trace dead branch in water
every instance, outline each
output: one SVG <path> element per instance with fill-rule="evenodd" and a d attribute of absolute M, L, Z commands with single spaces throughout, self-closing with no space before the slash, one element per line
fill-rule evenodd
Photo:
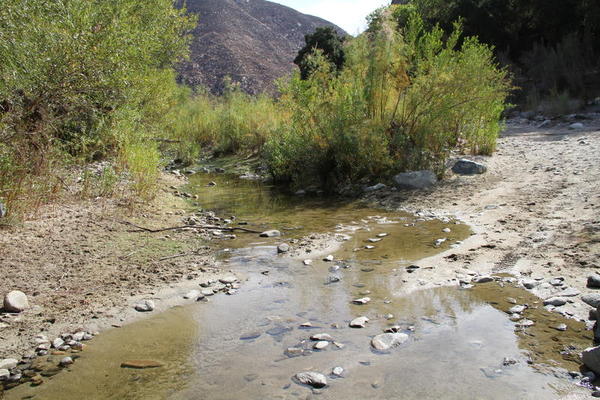
<path fill-rule="evenodd" d="M 132 226 L 138 229 L 130 232 L 138 232 L 143 231 L 151 233 L 155 233 L 174 230 L 182 229 L 187 228 L 196 229 L 219 230 L 230 232 L 237 230 L 244 232 L 260 234 L 261 232 L 246 228 L 238 227 L 223 227 L 211 225 L 186 225 L 170 227 L 156 229 L 152 229 L 140 226 L 132 223 L 128 221 L 121 221 L 121 223 Z"/>

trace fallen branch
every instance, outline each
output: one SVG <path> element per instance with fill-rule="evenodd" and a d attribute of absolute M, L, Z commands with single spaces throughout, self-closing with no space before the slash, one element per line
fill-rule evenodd
<path fill-rule="evenodd" d="M 140 226 L 127 221 L 121 221 L 121 223 L 135 227 L 138 231 L 129 231 L 132 232 L 136 232 L 143 231 L 151 233 L 155 233 L 188 228 L 195 229 L 220 230 L 230 232 L 237 230 L 244 232 L 260 234 L 262 232 L 246 228 L 238 227 L 223 227 L 211 225 L 186 225 L 170 227 L 156 229 L 152 229 Z"/>

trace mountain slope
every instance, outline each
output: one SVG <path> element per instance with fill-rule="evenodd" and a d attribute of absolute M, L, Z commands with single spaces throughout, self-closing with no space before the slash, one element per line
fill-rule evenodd
<path fill-rule="evenodd" d="M 214 93 L 220 93 L 223 88 L 223 79 L 228 76 L 244 90 L 253 94 L 274 89 L 274 80 L 290 73 L 294 66 L 292 61 L 304 43 L 304 35 L 312 32 L 319 26 L 333 26 L 341 33 L 345 33 L 342 29 L 320 18 L 303 14 L 285 6 L 263 0 L 186 0 L 188 12 L 199 14 L 199 23 L 193 34 L 190 60 L 182 64 L 179 69 L 181 82 L 193 86 L 204 86 Z"/>

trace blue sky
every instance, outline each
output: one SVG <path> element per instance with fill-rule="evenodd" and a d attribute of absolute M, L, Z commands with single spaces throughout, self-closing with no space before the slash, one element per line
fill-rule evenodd
<path fill-rule="evenodd" d="M 318 16 L 334 23 L 346 30 L 349 33 L 354 35 L 365 29 L 365 17 L 373 11 L 381 6 L 389 4 L 391 0 L 269 0 L 274 2 L 286 5 L 303 13 Z"/>

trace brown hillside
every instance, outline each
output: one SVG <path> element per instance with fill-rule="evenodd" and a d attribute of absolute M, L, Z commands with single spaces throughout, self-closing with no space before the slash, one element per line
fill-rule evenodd
<path fill-rule="evenodd" d="M 214 93 L 222 92 L 224 78 L 229 76 L 247 92 L 254 94 L 273 89 L 275 80 L 289 73 L 295 67 L 292 62 L 298 51 L 304 45 L 304 35 L 312 32 L 319 26 L 336 26 L 329 22 L 317 17 L 306 15 L 282 5 L 263 0 L 186 0 L 188 12 L 199 14 L 199 23 L 193 34 L 190 60 L 182 64 L 179 69 L 181 81 L 191 86 L 204 86 Z M 340 28 L 336 27 L 342 33 L 346 33 Z"/>

